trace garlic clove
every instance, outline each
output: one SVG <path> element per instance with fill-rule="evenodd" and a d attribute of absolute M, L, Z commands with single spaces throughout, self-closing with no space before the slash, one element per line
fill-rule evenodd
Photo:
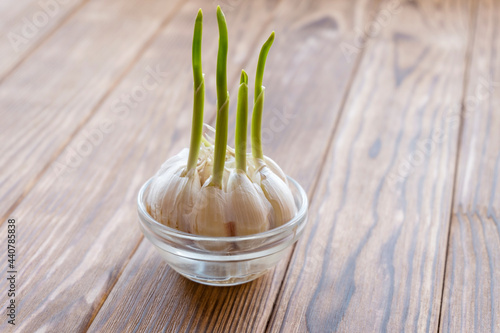
<path fill-rule="evenodd" d="M 231 236 L 232 232 L 232 226 L 226 223 L 226 196 L 223 190 L 215 186 L 210 185 L 210 179 L 208 179 L 204 186 L 199 190 L 193 210 L 191 218 L 192 224 L 192 232 L 198 235 L 217 237 Z"/>
<path fill-rule="evenodd" d="M 182 188 L 184 188 L 188 178 L 181 177 L 182 167 L 176 170 L 171 169 L 156 177 L 152 183 L 148 194 L 147 201 L 149 205 L 149 212 L 152 217 L 159 222 L 173 228 L 179 229 L 177 221 L 177 214 L 176 207 L 178 204 L 178 198 Z"/>
<path fill-rule="evenodd" d="M 146 207 L 150 215 L 157 221 L 163 224 L 176 229 L 187 232 L 191 232 L 191 224 L 189 220 L 189 215 L 192 209 L 201 185 L 198 173 L 195 169 L 186 172 L 186 166 L 188 154 L 188 149 L 183 149 L 180 153 L 167 160 L 154 177 L 152 181 L 146 197 Z"/>
<path fill-rule="evenodd" d="M 264 156 L 265 164 L 271 171 L 272 172 L 278 176 L 284 183 L 288 185 L 288 183 L 287 178 L 285 174 L 278 164 L 273 160 L 270 158 L 266 156 Z"/>
<path fill-rule="evenodd" d="M 234 223 L 235 235 L 240 236 L 258 233 L 268 230 L 269 226 L 268 216 L 270 212 L 270 207 L 266 204 L 266 200 L 262 192 L 259 193 L 254 185 L 245 173 L 241 170 L 234 169 L 230 174 L 227 185 L 228 219 Z"/>
<path fill-rule="evenodd" d="M 175 217 L 177 221 L 177 225 L 179 230 L 190 233 L 192 232 L 191 213 L 195 205 L 199 193 L 201 188 L 200 178 L 198 173 L 194 168 L 187 173 L 187 175 L 183 177 L 188 179 L 187 180 L 180 189 L 175 209 L 177 213 Z"/>
<path fill-rule="evenodd" d="M 187 158 L 187 149 L 184 149 L 178 154 L 172 157 L 162 164 L 160 169 L 153 178 L 146 199 L 146 207 L 148 211 L 153 218 L 161 223 L 172 227 L 176 227 L 176 224 L 172 218 L 173 203 L 176 199 L 177 194 L 179 190 L 183 185 L 183 179 L 179 177 L 180 174 L 185 166 Z"/>
<path fill-rule="evenodd" d="M 253 181 L 258 181 L 260 178 L 259 172 L 265 165 L 284 182 L 288 185 L 287 177 L 283 171 L 280 167 L 275 161 L 268 157 L 264 155 L 264 159 L 257 158 L 253 158 L 250 156 L 247 158 L 248 162 L 248 173 Z"/>
<path fill-rule="evenodd" d="M 260 186 L 270 204 L 272 205 L 273 211 L 271 222 L 271 228 L 275 228 L 284 224 L 291 220 L 296 215 L 296 208 L 292 193 L 288 186 L 279 176 L 272 172 L 270 168 L 264 165 L 258 172 L 260 180 Z"/>
<path fill-rule="evenodd" d="M 162 164 L 160 168 L 155 175 L 156 176 L 164 174 L 169 170 L 172 169 L 178 169 L 186 166 L 189 153 L 189 149 L 185 148 L 184 148 L 177 154 L 168 159 Z"/>

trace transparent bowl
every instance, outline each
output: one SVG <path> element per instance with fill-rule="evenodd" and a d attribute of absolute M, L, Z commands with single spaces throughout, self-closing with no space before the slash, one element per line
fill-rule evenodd
<path fill-rule="evenodd" d="M 144 184 L 138 193 L 138 210 L 140 226 L 145 236 L 155 247 L 159 253 L 170 266 L 180 274 L 193 281 L 207 285 L 220 286 L 228 286 L 242 284 L 258 278 L 272 268 L 290 251 L 292 246 L 302 234 L 307 220 L 308 202 L 306 193 L 296 181 L 288 177 L 289 185 L 294 197 L 297 210 L 296 216 L 284 225 L 261 233 L 246 236 L 224 237 L 216 237 L 200 236 L 183 232 L 166 226 L 153 219 L 147 211 L 144 202 L 144 195 L 150 183 L 151 179 Z"/>

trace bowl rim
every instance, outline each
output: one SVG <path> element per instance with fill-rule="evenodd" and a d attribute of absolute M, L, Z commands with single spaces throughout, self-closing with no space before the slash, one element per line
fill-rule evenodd
<path fill-rule="evenodd" d="M 164 225 L 157 221 L 148 213 L 143 201 L 144 194 L 154 177 L 152 177 L 145 182 L 140 189 L 137 198 L 138 211 L 141 222 L 146 222 L 149 226 L 154 228 L 153 232 L 157 234 L 160 233 L 169 236 L 193 241 L 214 242 L 229 242 L 253 240 L 264 239 L 280 234 L 296 226 L 303 220 L 307 213 L 308 207 L 308 199 L 305 190 L 301 187 L 299 183 L 289 176 L 286 176 L 289 183 L 295 187 L 301 200 L 301 205 L 298 207 L 296 215 L 290 220 L 281 226 L 256 234 L 241 236 L 231 236 L 223 237 L 203 236 L 184 232 Z"/>

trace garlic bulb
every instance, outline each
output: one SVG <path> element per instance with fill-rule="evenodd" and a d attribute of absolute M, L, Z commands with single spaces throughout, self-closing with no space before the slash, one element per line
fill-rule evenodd
<path fill-rule="evenodd" d="M 238 95 L 235 142 L 234 150 L 227 145 L 229 95 L 227 89 L 226 71 L 228 42 L 225 18 L 219 6 L 216 11 L 219 30 L 219 47 L 217 61 L 217 114 L 215 134 L 215 141 L 203 136 L 204 78 L 201 67 L 201 49 L 202 13 L 200 8 L 195 23 L 192 53 L 194 92 L 193 117 L 190 147 L 167 160 L 153 178 L 145 197 L 146 208 L 151 216 L 157 221 L 170 227 L 184 232 L 213 237 L 249 235 L 262 232 L 281 225 L 292 219 L 296 213 L 296 206 L 285 175 L 279 166 L 271 159 L 263 155 L 260 134 L 264 96 L 264 89 L 262 82 L 265 60 L 274 39 L 274 31 L 261 49 L 256 77 L 256 92 L 252 120 L 252 154 L 246 154 L 248 110 L 248 75 L 242 70 Z"/>

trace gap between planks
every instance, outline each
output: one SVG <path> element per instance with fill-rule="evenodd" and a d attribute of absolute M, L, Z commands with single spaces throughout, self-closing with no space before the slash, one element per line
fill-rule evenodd
<path fill-rule="evenodd" d="M 93 117 L 102 104 L 103 104 L 114 90 L 126 76 L 160 33 L 175 16 L 175 15 L 187 2 L 180 0 L 175 4 L 174 9 L 162 22 L 158 28 L 146 42 L 141 46 L 139 50 L 122 72 L 98 101 L 91 111 L 81 122 L 62 144 L 53 154 L 49 160 L 42 169 L 25 187 L 22 193 L 5 213 L 0 221 L 0 226 L 11 215 L 28 194 L 38 181 L 47 171 L 52 164 L 64 151 L 76 136 L 82 129 Z M 2 82 L 11 72 L 10 70 L 7 75 L 0 79 L 0 86 Z M 67 21 L 73 14 L 69 14 L 67 18 L 65 18 L 63 23 Z M 52 32 L 42 41 L 44 41 L 54 33 Z M 38 46 L 28 53 L 31 54 Z M 16 69 L 21 63 L 19 63 L 15 65 Z M 85 0 L 84 3 L 85 3 L 90 0 Z M 81 8 L 82 6 L 77 7 Z"/>
<path fill-rule="evenodd" d="M 464 119 L 460 119 L 457 142 L 457 155 L 455 161 L 454 176 L 452 188 L 452 197 L 448 228 L 448 234 L 447 234 L 445 258 L 443 265 L 444 265 L 443 278 L 441 289 L 441 294 L 437 327 L 437 332 L 441 332 L 441 318 L 443 311 L 443 303 L 447 270 L 447 266 L 450 249 L 449 246 L 450 242 L 451 228 L 454 212 L 454 208 L 456 196 L 456 188 L 458 181 L 459 174 L 458 170 L 461 159 L 460 160 L 462 140 L 464 128 Z M 477 22 L 479 14 L 479 5 L 480 1 L 472 1 L 472 6 L 469 20 L 470 24 L 467 46 L 466 57 L 466 62 L 463 82 L 460 114 L 463 116 L 465 109 L 465 101 L 468 89 L 467 88 L 470 81 L 470 72 L 473 53 L 473 49 L 475 42 L 475 34 L 477 27 Z"/>

